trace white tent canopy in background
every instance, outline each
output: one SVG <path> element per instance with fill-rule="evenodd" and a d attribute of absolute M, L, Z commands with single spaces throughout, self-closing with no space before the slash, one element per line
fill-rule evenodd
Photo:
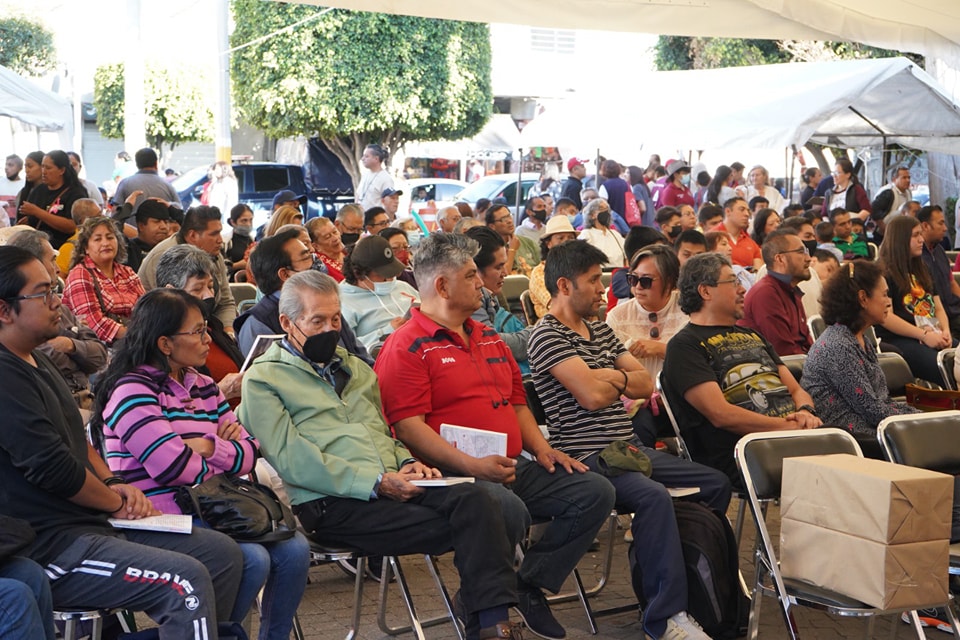
<path fill-rule="evenodd" d="M 359 10 L 481 22 L 507 23 L 552 28 L 639 32 L 671 35 L 777 39 L 801 39 L 854 41 L 888 49 L 919 53 L 929 57 L 942 58 L 955 68 L 960 67 L 960 3 L 955 0 L 912 0 L 906 3 L 901 0 L 556 0 L 546 3 L 542 0 L 342 0 L 297 0 L 303 3 Z"/>
<path fill-rule="evenodd" d="M 905 58 L 769 65 L 708 70 L 662 72 L 634 75 L 636 95 L 617 94 L 618 109 L 597 108 L 596 96 L 575 97 L 553 104 L 525 127 L 520 136 L 524 146 L 556 146 L 581 149 L 578 154 L 598 149 L 608 157 L 634 156 L 641 147 L 650 152 L 736 148 L 784 148 L 812 141 L 842 147 L 878 147 L 895 143 L 912 148 L 960 155 L 960 110 L 927 73 Z M 654 93 L 663 99 L 650 99 Z"/>
<path fill-rule="evenodd" d="M 73 115 L 71 104 L 66 100 L 51 92 L 44 90 L 5 67 L 0 67 L 0 145 L 5 149 L 14 149 L 22 155 L 35 149 L 57 148 L 72 149 Z M 55 135 L 43 135 L 51 132 Z"/>
<path fill-rule="evenodd" d="M 473 137 L 456 141 L 441 140 L 435 141 L 413 141 L 405 144 L 403 154 L 407 157 L 451 158 L 471 157 L 489 152 L 503 152 L 509 154 L 521 146 L 520 133 L 509 114 L 494 114 L 481 131 Z"/>

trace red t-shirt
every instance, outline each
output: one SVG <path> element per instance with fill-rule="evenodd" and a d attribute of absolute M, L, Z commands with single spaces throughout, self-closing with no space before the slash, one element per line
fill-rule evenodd
<path fill-rule="evenodd" d="M 507 434 L 507 456 L 518 457 L 522 450 L 522 438 L 513 405 L 526 405 L 526 398 L 519 369 L 508 347 L 495 331 L 472 319 L 466 320 L 464 327 L 470 337 L 469 346 L 461 338 L 422 314 L 418 309 L 412 309 L 410 320 L 388 337 L 376 360 L 374 369 L 378 376 L 384 415 L 391 425 L 403 419 L 423 415 L 427 424 L 439 434 L 440 424 L 445 423 Z"/>
<path fill-rule="evenodd" d="M 726 232 L 731 239 L 730 243 L 732 250 L 731 260 L 735 264 L 743 267 L 754 268 L 754 259 L 762 259 L 761 250 L 759 246 L 749 235 L 745 230 L 741 230 L 738 236 L 735 237 L 721 224 L 714 230 Z"/>

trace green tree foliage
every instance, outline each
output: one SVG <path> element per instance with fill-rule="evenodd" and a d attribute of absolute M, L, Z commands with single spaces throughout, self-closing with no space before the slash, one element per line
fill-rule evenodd
<path fill-rule="evenodd" d="M 207 95 L 205 82 L 195 69 L 172 70 L 148 62 L 145 71 L 144 89 L 146 118 L 146 137 L 149 144 L 162 156 L 164 144 L 172 151 L 179 143 L 190 141 L 209 141 L 213 139 L 214 127 L 211 97 Z M 121 140 L 124 136 L 124 63 L 103 65 L 96 70 L 94 78 L 94 103 L 97 113 L 97 123 L 102 136 Z"/>
<path fill-rule="evenodd" d="M 457 139 L 478 133 L 492 112 L 491 61 L 488 25 L 342 10 L 335 10 L 231 54 L 234 102 L 244 120 L 276 137 L 317 136 L 343 163 L 357 184 L 360 171 L 359 159 L 365 145 L 377 141 L 393 152 L 407 140 Z M 319 9 L 312 6 L 255 0 L 234 0 L 233 7 L 236 26 L 231 45 L 240 47 L 314 15 Z"/>
<path fill-rule="evenodd" d="M 54 69 L 56 65 L 56 54 L 52 33 L 40 24 L 21 17 L 0 19 L 0 65 L 20 74 L 38 76 Z"/>

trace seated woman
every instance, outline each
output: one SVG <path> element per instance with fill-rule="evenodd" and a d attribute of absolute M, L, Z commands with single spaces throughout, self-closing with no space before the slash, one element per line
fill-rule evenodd
<path fill-rule="evenodd" d="M 624 246 L 624 240 L 618 231 L 611 228 L 611 209 L 606 200 L 599 198 L 588 203 L 584 208 L 584 228 L 578 237 L 604 252 L 608 256 L 604 268 L 612 268 L 623 267 L 627 262 Z"/>
<path fill-rule="evenodd" d="M 378 235 L 361 238 L 355 246 L 344 264 L 345 281 L 340 284 L 341 302 L 341 316 L 368 350 L 381 345 L 383 341 L 409 318 L 410 307 L 421 302 L 418 291 L 406 283 L 398 280 L 397 276 L 404 270 L 404 266 L 394 255 L 387 239 Z"/>
<path fill-rule="evenodd" d="M 404 266 L 404 271 L 398 276 L 398 280 L 405 282 L 415 289 L 418 289 L 411 262 L 412 254 L 407 232 L 397 227 L 389 227 L 380 231 L 378 234 L 387 240 L 395 256 Z"/>
<path fill-rule="evenodd" d="M 641 249 L 650 245 L 659 244 L 670 246 L 670 240 L 659 230 L 653 227 L 637 226 L 631 227 L 624 240 L 624 252 L 626 256 L 632 257 Z M 611 280 L 607 292 L 607 313 L 623 301 L 628 300 L 633 297 L 631 285 L 627 281 L 628 267 L 614 269 L 611 275 Z"/>
<path fill-rule="evenodd" d="M 63 295 L 63 303 L 81 320 L 94 330 L 98 338 L 109 345 L 126 335 L 126 323 L 136 302 L 144 293 L 144 288 L 137 274 L 123 263 L 126 257 L 126 245 L 113 220 L 105 217 L 94 217 L 86 220 L 80 228 Z"/>
<path fill-rule="evenodd" d="M 821 316 L 828 326 L 808 352 L 800 384 L 812 397 L 819 416 L 825 425 L 837 426 L 849 430 L 877 456 L 880 452 L 876 437 L 876 428 L 884 418 L 894 415 L 918 412 L 913 407 L 890 399 L 884 374 L 878 362 L 876 346 L 872 340 L 864 339 L 864 333 L 872 326 L 881 324 L 888 317 L 891 305 L 886 279 L 881 268 L 870 261 L 852 261 L 843 265 L 837 275 L 826 282 L 820 299 Z"/>
<path fill-rule="evenodd" d="M 919 220 L 909 216 L 896 216 L 887 227 L 883 242 L 879 251 L 879 263 L 884 270 L 893 309 L 877 328 L 876 333 L 881 340 L 892 345 L 902 353 L 916 377 L 932 382 L 940 381 L 937 357 L 938 351 L 953 344 L 945 308 L 933 285 L 933 280 L 922 258 L 924 240 Z"/>
<path fill-rule="evenodd" d="M 322 216 L 309 220 L 306 226 L 311 242 L 308 246 L 312 248 L 317 258 L 326 266 L 328 274 L 338 282 L 342 282 L 344 278 L 342 270 L 346 251 L 339 231 L 332 221 L 328 218 Z"/>
<path fill-rule="evenodd" d="M 107 462 L 114 473 L 148 493 L 156 508 L 164 513 L 182 513 L 174 499 L 178 487 L 197 483 L 221 473 L 246 474 L 254 468 L 259 443 L 240 425 L 213 380 L 196 371 L 206 363 L 210 341 L 200 302 L 184 291 L 160 287 L 144 295 L 137 304 L 130 320 L 128 336 L 120 345 L 98 386 L 94 426 L 103 430 Z M 260 640 L 288 638 L 293 618 L 305 587 L 309 561 L 309 546 L 304 536 L 297 531 L 290 539 L 268 543 L 239 543 L 244 555 L 244 571 L 231 620 L 243 620 L 261 587 L 265 589 L 261 609 Z"/>
<path fill-rule="evenodd" d="M 762 246 L 767 236 L 778 228 L 781 223 L 781 216 L 773 209 L 769 208 L 765 208 L 758 211 L 754 216 L 751 228 L 750 236 L 758 246 Z"/>
<path fill-rule="evenodd" d="M 621 302 L 608 313 L 606 320 L 616 335 L 654 378 L 661 371 L 668 341 L 690 320 L 679 308 L 677 284 L 680 270 L 679 260 L 671 247 L 655 243 L 640 250 L 633 256 L 627 276 L 634 298 Z M 648 400 L 637 412 L 634 422 L 635 431 L 646 446 L 654 446 L 658 435 L 672 435 L 672 430 L 659 406 L 656 410 Z"/>
<path fill-rule="evenodd" d="M 532 269 L 529 278 L 529 285 L 530 297 L 533 304 L 537 318 L 541 318 L 547 314 L 550 301 L 550 295 L 545 286 L 544 273 L 547 255 L 551 248 L 577 239 L 577 233 L 566 216 L 560 215 L 549 219 L 545 226 L 544 232 L 540 239 L 541 262 Z"/>

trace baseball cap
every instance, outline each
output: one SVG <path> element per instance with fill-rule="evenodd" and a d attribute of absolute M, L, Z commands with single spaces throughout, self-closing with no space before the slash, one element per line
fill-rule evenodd
<path fill-rule="evenodd" d="M 382 193 L 382 198 L 385 198 L 396 195 L 397 196 L 403 195 L 404 191 L 391 188 L 386 188 Z"/>
<path fill-rule="evenodd" d="M 572 157 L 567 162 L 567 166 L 568 172 L 573 170 L 572 169 L 576 166 L 585 164 L 589 160 Z"/>
<path fill-rule="evenodd" d="M 393 278 L 400 274 L 405 268 L 403 264 L 394 257 L 393 251 L 387 239 L 377 235 L 362 238 L 358 241 L 350 255 L 350 263 L 373 271 L 384 278 Z"/>
<path fill-rule="evenodd" d="M 287 189 L 288 190 L 282 190 L 278 193 L 276 195 L 273 200 L 273 208 L 276 208 L 279 204 L 292 201 L 299 201 L 301 205 L 307 203 L 307 195 L 301 195 L 299 196 L 292 191 Z"/>

